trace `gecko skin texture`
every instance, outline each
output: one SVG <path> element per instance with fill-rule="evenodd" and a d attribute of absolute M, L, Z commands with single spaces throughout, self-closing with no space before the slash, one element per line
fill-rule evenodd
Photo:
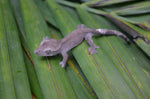
<path fill-rule="evenodd" d="M 73 31 L 65 37 L 64 38 L 60 40 L 52 39 L 47 37 L 42 39 L 40 46 L 36 49 L 35 49 L 34 53 L 40 56 L 53 56 L 59 54 L 61 54 L 63 58 L 63 59 L 60 63 L 60 65 L 64 68 L 66 64 L 68 57 L 68 56 L 67 52 L 71 50 L 73 48 L 80 44 L 84 39 L 86 40 L 90 47 L 88 51 L 89 51 L 91 55 L 98 52 L 94 49 L 97 49 L 101 47 L 97 46 L 93 43 L 92 36 L 95 35 L 103 36 L 104 35 L 113 35 L 118 36 L 124 39 L 128 42 L 129 42 L 129 40 L 125 35 L 120 32 L 115 30 L 99 29 L 94 29 L 85 27 L 85 25 L 83 24 L 79 25 L 76 26 L 77 29 Z"/>

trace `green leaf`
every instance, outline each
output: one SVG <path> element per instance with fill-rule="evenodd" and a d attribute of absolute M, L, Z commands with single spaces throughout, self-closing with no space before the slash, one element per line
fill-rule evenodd
<path fill-rule="evenodd" d="M 73 49 L 73 51 L 72 51 L 74 56 L 79 64 L 82 70 L 86 76 L 89 82 L 93 82 L 91 83 L 90 83 L 92 87 L 95 86 L 93 89 L 94 89 L 98 97 L 107 98 L 107 99 L 111 97 L 112 98 L 114 97 L 111 93 L 110 89 L 107 86 L 103 80 L 102 76 L 104 75 L 100 75 L 103 73 L 98 69 L 97 70 L 98 64 L 96 64 L 96 62 L 92 56 L 88 54 L 87 48 L 85 43 L 83 42 L 81 45 Z M 73 18 L 64 10 L 52 0 L 48 0 L 48 3 L 50 8 L 52 12 L 55 17 L 57 24 L 58 24 L 61 31 L 64 36 L 68 34 L 70 32 L 75 29 L 76 25 L 80 24 L 79 20 Z M 88 65 L 88 69 L 87 67 Z"/>
<path fill-rule="evenodd" d="M 6 34 L 7 34 L 7 38 L 9 53 L 10 62 L 12 71 L 14 84 L 16 93 L 16 97 L 20 99 L 27 99 L 25 98 L 31 99 L 32 97 L 29 84 L 27 75 L 25 66 L 23 57 L 22 50 L 19 38 L 18 33 L 17 27 L 11 11 L 9 2 L 6 0 L 2 0 L 3 14 Z"/>
<path fill-rule="evenodd" d="M 140 70 L 140 65 L 137 66 L 139 67 L 136 67 L 138 63 L 137 61 L 133 60 L 132 60 L 131 56 L 134 59 L 134 55 L 131 54 L 130 51 L 127 51 L 125 46 L 124 46 L 121 44 L 115 39 L 114 39 L 108 43 L 109 47 L 110 46 L 109 50 L 110 49 L 114 48 L 113 49 L 111 52 L 115 54 L 115 58 L 116 56 L 119 63 L 120 61 L 122 64 L 122 68 L 117 67 L 117 71 L 119 68 L 119 70 L 123 70 L 125 75 L 121 74 L 119 75 L 122 75 L 124 80 L 125 80 L 127 84 L 131 89 L 136 97 L 143 97 L 143 98 L 145 97 L 149 97 L 148 91 L 147 87 L 149 86 L 149 82 L 147 82 L 147 78 L 145 78 L 145 76 L 144 72 Z M 62 19 L 58 17 L 61 16 L 59 13 L 60 12 L 64 12 L 62 11 L 61 10 L 60 8 L 58 12 L 53 12 L 56 17 L 58 18 L 55 19 L 59 20 L 57 22 L 59 25 L 60 23 L 64 25 L 59 27 L 63 29 L 61 30 L 64 31 L 65 31 L 65 34 L 67 29 L 63 30 L 65 29 L 63 27 L 65 24 L 66 23 L 61 20 Z M 76 54 L 74 54 L 74 50 L 73 49 L 73 53 L 79 64 L 86 76 L 92 86 L 93 87 L 93 83 L 92 85 L 88 77 L 89 73 L 90 72 L 86 73 L 85 72 L 85 70 L 83 69 L 81 64 L 77 57 Z M 86 20 L 83 22 L 88 22 L 87 20 L 91 20 L 96 18 L 85 18 L 89 15 L 86 15 L 85 13 L 81 12 L 83 15 L 84 13 L 83 18 L 81 19 Z M 113 90 L 113 89 L 114 89 L 112 85 L 112 92 L 116 93 L 118 92 Z M 131 81 L 131 82 L 125 78 L 127 76 Z M 134 69 L 130 68 L 131 65 L 134 66 Z M 133 76 L 135 75 L 139 75 L 137 77 Z M 141 88 L 141 84 L 140 84 L 141 82 L 143 86 Z M 89 21 L 89 25 L 90 23 L 91 25 L 91 21 Z M 78 50 L 76 49 L 80 47 L 78 47 L 74 49 L 76 50 Z M 123 72 L 119 71 L 117 72 L 121 73 Z M 71 29 L 73 25 L 69 28 Z M 97 91 L 93 88 L 95 91 L 96 93 Z M 121 46 L 122 46 L 121 49 L 119 46 Z M 82 11 L 80 10 L 82 9 L 78 10 L 78 11 Z M 98 22 L 97 20 L 94 22 Z M 68 28 L 70 25 L 72 24 L 68 25 Z M 107 76 L 104 78 L 108 77 L 110 76 Z M 136 92 L 138 93 L 140 94 L 136 94 Z M 140 83 L 137 83 L 138 82 L 140 81 Z M 146 88 L 143 89 L 143 87 L 144 87 Z M 49 2 L 50 7 L 51 6 Z M 63 15 L 64 17 L 65 15 L 65 14 Z M 125 56 L 127 57 L 125 58 L 124 56 Z M 101 61 L 104 62 L 104 61 L 105 60 Z M 99 61 L 96 62 L 99 63 Z M 108 73 L 104 70 L 106 72 L 106 74 Z M 137 73 L 134 72 L 137 71 Z M 100 97 L 99 94 L 98 97 Z M 111 42 L 113 41 L 114 43 Z M 104 47 L 106 46 L 103 46 L 103 48 Z M 109 52 L 111 51 L 106 51 Z M 125 52 L 125 55 L 123 55 L 124 54 Z M 95 59 L 96 60 L 97 56 Z M 113 62 L 115 61 L 114 59 Z M 104 90 L 103 87 L 102 89 Z M 121 89 L 124 90 L 126 89 Z M 61 32 L 63 33 L 64 33 L 64 32 Z M 118 44 L 120 45 L 118 46 Z M 130 54 L 128 54 L 129 52 Z M 104 67 L 102 68 L 104 69 Z M 111 88 L 110 86 L 109 88 Z M 142 88 L 142 90 L 140 89 Z M 127 90 L 126 92 L 128 92 Z M 51 3 L 52 5 L 52 2 Z M 54 8 L 53 9 L 54 11 Z M 58 8 L 57 9 L 58 11 Z M 105 44 L 104 44 L 105 45 L 107 44 Z M 119 49 L 116 49 L 117 48 Z M 81 57 L 81 54 L 80 55 Z M 105 59 L 106 61 L 106 58 Z M 94 69 L 94 66 L 93 67 Z M 142 79 L 144 80 L 141 80 Z M 108 81 L 109 83 L 109 80 Z M 146 96 L 145 95 L 146 93 Z"/>
<path fill-rule="evenodd" d="M 27 98 L 31 98 L 31 94 L 29 86 L 29 82 L 33 94 L 40 99 L 50 99 L 48 98 L 57 99 L 94 99 L 98 98 L 107 99 L 113 98 L 124 99 L 128 98 L 131 99 L 149 99 L 150 79 L 149 72 L 150 74 L 150 62 L 149 58 L 150 54 L 149 45 L 150 38 L 149 33 L 150 28 L 149 15 L 149 1 L 125 0 L 86 0 L 90 2 L 82 3 L 77 3 L 61 0 L 48 0 L 44 1 L 40 0 L 10 0 L 13 11 L 11 9 L 8 0 L 1 0 L 0 3 L 0 98 L 4 99 Z M 102 36 L 99 38 L 93 38 L 94 43 L 102 48 L 96 49 L 98 53 L 91 56 L 88 51 L 89 45 L 84 41 L 75 48 L 68 52 L 69 56 L 65 70 L 58 64 L 62 60 L 61 55 L 59 55 L 52 57 L 43 57 L 35 55 L 34 51 L 40 44 L 43 38 L 47 36 L 51 38 L 60 39 L 76 29 L 76 26 L 84 23 L 87 27 L 94 28 L 102 28 L 122 31 L 126 31 L 126 35 L 130 37 L 131 43 L 128 44 L 120 38 L 115 36 Z M 20 43 L 21 43 L 24 50 L 25 66 L 23 60 L 22 49 Z M 28 81 L 25 68 L 27 70 L 29 81 Z M 20 40 L 19 41 L 18 32 L 19 31 Z M 15 21 L 18 23 L 16 27 Z M 96 9 L 91 7 L 98 7 Z M 23 81 L 23 83 L 19 83 Z"/>
<path fill-rule="evenodd" d="M 112 21 L 120 28 L 126 32 L 131 36 L 132 36 L 135 42 L 135 44 L 136 42 L 138 46 L 144 51 L 145 51 L 145 52 L 149 57 L 149 46 L 150 46 L 148 42 L 150 41 L 150 39 L 149 32 L 138 27 L 132 24 L 121 19 L 119 19 L 121 18 L 114 15 L 106 15 L 106 17 L 107 17 Z"/>
<path fill-rule="evenodd" d="M 93 91 L 90 86 L 87 80 L 81 70 L 78 66 L 78 65 L 74 59 L 74 58 L 70 56 L 73 56 L 69 54 L 69 58 L 70 57 L 68 61 L 68 66 L 66 67 L 66 71 L 70 81 L 71 81 L 72 86 L 76 94 L 78 99 L 92 99 L 96 98 L 95 93 L 94 95 Z M 62 35 L 57 30 L 50 26 L 51 35 L 53 35 L 53 38 L 57 39 L 61 39 L 62 37 Z M 73 18 L 74 17 L 76 13 L 74 13 L 72 9 L 68 10 L 73 14 L 71 14 Z"/>
<path fill-rule="evenodd" d="M 138 46 L 150 57 L 150 44 L 148 42 L 148 44 L 144 42 L 144 41 L 140 39 L 136 39 L 135 41 Z"/>
<path fill-rule="evenodd" d="M 123 3 L 131 1 L 135 1 L 133 0 L 92 0 L 88 2 L 85 2 L 84 4 L 89 6 L 94 7 L 106 6 L 114 4 Z"/>
<path fill-rule="evenodd" d="M 106 81 L 112 90 L 112 91 L 115 95 L 116 96 L 120 98 L 122 97 L 131 98 L 129 97 L 135 98 L 135 95 L 138 99 L 139 98 L 141 97 L 137 95 L 140 94 L 137 91 L 136 87 L 132 82 L 132 81 L 128 76 L 121 60 L 116 57 L 121 57 L 121 55 L 119 56 L 113 56 L 117 54 L 117 53 L 115 49 L 117 46 L 113 46 L 110 42 L 112 42 L 117 45 L 120 41 L 119 41 L 112 37 L 111 38 L 113 39 L 106 38 L 102 39 L 101 37 L 102 40 L 97 41 L 97 45 L 100 45 L 102 49 L 98 50 L 97 58 L 95 55 L 95 60 L 97 59 L 100 61 L 96 61 L 100 64 L 99 68 L 102 69 L 105 76 Z M 77 7 L 77 10 L 81 18 L 84 23 L 85 24 L 89 27 L 94 28 L 108 28 L 107 25 L 102 25 L 105 24 L 111 24 L 106 21 L 104 20 L 107 20 L 99 16 L 100 18 L 97 18 L 98 16 L 93 16 L 89 14 L 81 7 Z M 127 93 L 128 95 L 129 96 L 125 96 L 122 94 Z M 119 46 L 121 47 L 124 45 L 121 43 L 123 45 Z M 115 61 L 115 64 L 112 64 L 112 62 L 114 63 Z M 108 26 L 111 27 L 111 25 Z M 120 63 L 120 64 L 118 63 L 119 61 Z M 117 41 L 116 43 L 115 40 Z M 118 87 L 121 86 L 123 87 Z M 120 51 L 122 51 L 121 49 Z M 133 90 L 133 94 L 132 92 Z M 114 57 L 116 58 L 113 58 Z M 121 67 L 123 68 L 120 68 Z M 124 85 L 121 85 L 122 84 Z"/>
<path fill-rule="evenodd" d="M 49 8 L 47 4 L 41 0 L 34 0 L 34 1 L 37 5 L 39 9 L 41 12 L 41 13 L 45 19 L 47 21 L 54 26 L 58 28 L 56 21 L 55 22 L 54 18 L 49 10 Z"/>
<path fill-rule="evenodd" d="M 25 0 L 20 0 L 21 8 L 23 19 L 24 24 L 25 28 L 25 38 L 26 42 L 23 43 L 25 43 L 25 47 L 30 55 L 31 59 L 32 58 L 34 66 L 35 66 L 36 73 L 41 87 L 43 95 L 45 99 L 54 98 L 54 99 L 59 98 L 76 98 L 76 96 L 73 90 L 66 73 L 64 69 L 58 64 L 60 60 L 58 57 L 53 57 L 49 62 L 49 59 L 46 57 L 43 58 L 34 54 L 34 51 L 38 46 L 43 38 L 44 37 L 49 36 L 50 38 L 49 31 L 43 18 L 40 12 L 37 7 L 32 0 L 28 0 L 24 1 Z"/>
<path fill-rule="evenodd" d="M 0 98 L 3 99 L 16 99 L 15 91 L 14 86 L 13 80 L 12 76 L 11 67 L 9 56 L 7 41 L 6 33 L 4 23 L 2 8 L 2 1 L 0 1 Z"/>
<path fill-rule="evenodd" d="M 150 12 L 150 8 L 149 4 L 150 6 L 150 1 L 143 1 L 145 2 L 135 3 L 131 4 L 133 5 L 128 5 L 124 7 L 119 8 L 112 12 L 110 13 L 115 13 L 119 15 L 133 15 L 140 14 L 149 13 Z"/>
<path fill-rule="evenodd" d="M 24 51 L 24 56 L 26 67 L 29 80 L 32 93 L 39 99 L 44 99 L 43 95 L 42 94 L 41 87 L 40 87 L 38 79 L 34 68 L 34 65 L 31 63 L 32 61 L 27 55 Z"/>

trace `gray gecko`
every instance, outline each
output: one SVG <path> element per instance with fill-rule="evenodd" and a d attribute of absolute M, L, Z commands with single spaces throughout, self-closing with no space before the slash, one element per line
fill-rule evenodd
<path fill-rule="evenodd" d="M 97 46 L 93 43 L 92 36 L 95 35 L 100 35 L 98 36 L 107 35 L 115 35 L 121 37 L 127 41 L 128 43 L 129 41 L 129 40 L 125 35 L 120 32 L 115 30 L 99 29 L 94 29 L 88 28 L 83 24 L 80 25 L 77 25 L 76 27 L 77 29 L 73 31 L 65 37 L 64 38 L 60 40 L 52 39 L 47 37 L 42 39 L 40 46 L 36 49 L 35 49 L 34 53 L 40 56 L 53 56 L 59 54 L 61 54 L 63 58 L 63 59 L 59 64 L 64 68 L 66 64 L 68 57 L 68 56 L 67 52 L 78 45 L 85 39 L 90 46 L 90 48 L 88 50 L 92 56 L 93 53 L 97 53 L 98 52 L 94 49 L 98 48 L 97 49 L 101 47 Z"/>

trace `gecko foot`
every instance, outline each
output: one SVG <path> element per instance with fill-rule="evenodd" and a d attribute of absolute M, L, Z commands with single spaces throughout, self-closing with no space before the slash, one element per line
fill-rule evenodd
<path fill-rule="evenodd" d="M 62 61 L 58 64 L 62 66 L 63 69 L 65 66 L 64 62 Z"/>
<path fill-rule="evenodd" d="M 97 49 L 101 47 L 98 46 L 96 47 L 90 47 L 88 50 L 92 56 L 95 52 L 96 55 L 97 51 L 94 49 L 98 48 Z"/>

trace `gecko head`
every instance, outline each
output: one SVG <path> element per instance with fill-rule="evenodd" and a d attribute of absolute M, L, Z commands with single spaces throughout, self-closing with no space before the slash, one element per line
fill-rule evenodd
<path fill-rule="evenodd" d="M 59 53 L 60 47 L 61 49 L 61 44 L 60 40 L 53 39 L 46 37 L 47 38 L 43 38 L 43 40 L 41 42 L 39 47 L 35 49 L 34 53 L 40 56 L 53 56 Z"/>

